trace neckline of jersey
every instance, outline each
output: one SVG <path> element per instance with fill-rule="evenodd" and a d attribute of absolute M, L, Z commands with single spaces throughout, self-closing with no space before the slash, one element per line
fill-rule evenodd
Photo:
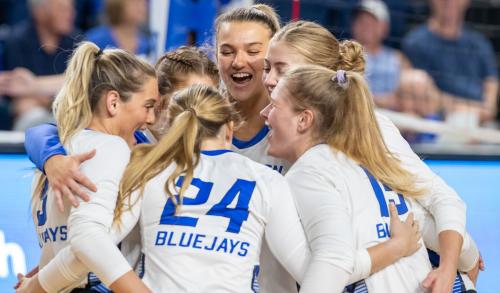
<path fill-rule="evenodd" d="M 230 152 L 234 152 L 233 151 L 226 149 L 220 149 L 216 150 L 205 150 L 201 151 L 201 154 L 209 156 L 215 156 Z"/>
<path fill-rule="evenodd" d="M 235 147 L 239 149 L 243 149 L 248 148 L 255 145 L 261 141 L 265 138 L 269 131 L 269 127 L 265 124 L 262 128 L 254 137 L 247 141 L 236 139 L 238 138 L 233 137 L 232 142 L 232 143 Z"/>

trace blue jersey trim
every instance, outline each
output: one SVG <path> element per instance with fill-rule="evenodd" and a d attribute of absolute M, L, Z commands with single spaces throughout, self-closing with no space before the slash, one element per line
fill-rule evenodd
<path fill-rule="evenodd" d="M 232 144 L 239 149 L 243 149 L 248 148 L 255 145 L 264 139 L 265 137 L 268 133 L 270 129 L 267 125 L 264 125 L 262 129 L 251 139 L 247 141 L 240 140 L 234 137 L 233 136 Z"/>
<path fill-rule="evenodd" d="M 144 143 L 149 144 L 150 142 L 146 135 L 140 131 L 135 131 L 134 134 L 134 136 L 136 140 L 137 144 L 142 144 Z"/>
<path fill-rule="evenodd" d="M 224 149 L 220 149 L 218 150 L 207 150 L 201 151 L 201 155 L 202 154 L 209 156 L 215 156 L 230 152 L 233 152 L 230 150 Z"/>

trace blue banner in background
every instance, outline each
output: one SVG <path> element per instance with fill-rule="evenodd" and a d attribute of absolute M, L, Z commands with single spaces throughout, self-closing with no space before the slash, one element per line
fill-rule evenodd
<path fill-rule="evenodd" d="M 498 210 L 500 206 L 500 182 L 499 178 L 500 170 L 500 162 L 448 161 L 428 161 L 429 166 L 454 188 L 455 188 L 467 204 L 467 227 L 479 247 L 486 265 L 486 271 L 479 274 L 478 292 L 487 293 L 496 293 L 497 280 L 500 275 L 500 251 L 498 247 L 500 240 L 500 214 Z M 39 256 L 39 248 L 30 210 L 30 193 L 33 170 L 33 166 L 25 155 L 0 155 L 0 221 L 0 292 L 13 292 L 12 286 L 16 283 L 16 276 L 18 272 L 25 273 L 37 265 Z"/>
<path fill-rule="evenodd" d="M 0 268 L 0 292 L 13 292 L 13 285 L 17 282 L 16 273 L 21 273 L 25 274 L 38 264 L 40 252 L 36 234 L 31 215 L 30 206 L 30 201 L 31 197 L 30 193 L 33 174 L 33 164 L 29 161 L 25 155 L 0 155 Z"/>

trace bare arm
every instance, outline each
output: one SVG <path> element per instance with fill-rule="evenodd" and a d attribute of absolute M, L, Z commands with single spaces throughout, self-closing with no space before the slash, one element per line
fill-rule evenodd
<path fill-rule="evenodd" d="M 440 263 L 439 267 L 431 272 L 423 282 L 423 288 L 432 289 L 432 292 L 451 292 L 456 275 L 459 257 L 463 239 L 459 233 L 451 230 L 441 231 L 439 235 L 440 251 Z"/>

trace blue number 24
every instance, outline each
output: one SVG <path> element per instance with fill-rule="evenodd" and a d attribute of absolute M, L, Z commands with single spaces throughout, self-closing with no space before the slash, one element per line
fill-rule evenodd
<path fill-rule="evenodd" d="M 248 218 L 248 208 L 251 197 L 256 184 L 256 181 L 249 181 L 241 179 L 237 179 L 230 189 L 226 193 L 222 198 L 220 202 L 211 207 L 206 214 L 213 216 L 217 216 L 229 218 L 229 224 L 225 232 L 239 233 L 242 225 Z M 175 206 L 172 199 L 168 199 L 163 210 L 160 221 L 160 225 L 178 225 L 196 227 L 199 218 L 182 216 L 175 216 Z M 204 181 L 198 178 L 193 178 L 191 185 L 198 188 L 198 192 L 194 198 L 183 198 L 183 205 L 200 205 L 206 203 L 212 190 L 213 183 Z M 181 187 L 185 176 L 181 176 L 176 183 L 176 187 Z M 227 207 L 233 202 L 236 197 L 237 201 L 235 208 Z M 176 195 L 177 200 L 179 200 L 179 195 Z"/>

